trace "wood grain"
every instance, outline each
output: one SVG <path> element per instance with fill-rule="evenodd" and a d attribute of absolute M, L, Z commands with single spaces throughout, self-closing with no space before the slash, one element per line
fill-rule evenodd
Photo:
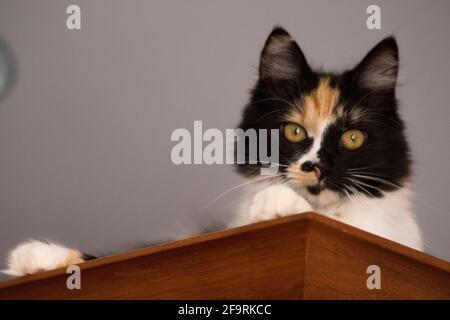
<path fill-rule="evenodd" d="M 69 290 L 66 286 L 67 273 L 62 269 L 0 282 L 0 299 L 450 299 L 450 263 L 395 243 L 314 213 L 304 213 L 233 229 L 226 230 L 161 245 L 145 248 L 94 260 L 80 264 L 82 290 Z M 367 276 L 366 267 L 372 264 L 380 265 L 382 275 L 382 288 L 378 290 L 369 290 L 366 285 Z"/>

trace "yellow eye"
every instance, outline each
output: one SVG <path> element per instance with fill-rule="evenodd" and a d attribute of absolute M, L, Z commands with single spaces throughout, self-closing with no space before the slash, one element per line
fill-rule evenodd
<path fill-rule="evenodd" d="M 284 125 L 283 132 L 283 133 L 286 139 L 291 142 L 296 143 L 303 141 L 306 137 L 307 135 L 305 129 L 301 126 L 297 124 L 293 123 L 288 123 Z"/>
<path fill-rule="evenodd" d="M 349 150 L 353 150 L 357 149 L 361 147 L 365 140 L 365 136 L 363 132 L 359 130 L 355 129 L 353 130 L 349 130 L 343 133 L 341 137 L 341 141 L 344 147 Z"/>

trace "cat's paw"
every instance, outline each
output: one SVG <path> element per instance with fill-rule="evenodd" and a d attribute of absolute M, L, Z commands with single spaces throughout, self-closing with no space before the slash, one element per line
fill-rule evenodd
<path fill-rule="evenodd" d="M 290 188 L 284 185 L 274 185 L 258 192 L 254 198 L 250 210 L 251 220 L 255 221 L 266 220 L 274 218 L 302 212 L 311 211 L 311 207 L 309 203 Z"/>
<path fill-rule="evenodd" d="M 79 251 L 49 242 L 44 242 L 35 240 L 31 240 L 19 245 L 10 252 L 7 259 L 7 269 L 1 271 L 4 273 L 13 276 L 22 276 L 55 269 L 78 263 L 84 262 L 83 254 Z"/>

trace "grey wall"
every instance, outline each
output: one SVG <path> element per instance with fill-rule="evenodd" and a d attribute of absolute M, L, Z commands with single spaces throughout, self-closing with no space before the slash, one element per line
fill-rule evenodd
<path fill-rule="evenodd" d="M 365 26 L 367 1 L 126 1 L 38 1 L 1 1 L 0 5 L 0 36 L 8 41 L 17 58 L 19 70 L 18 80 L 13 90 L 0 104 L 0 255 L 4 260 L 7 250 L 25 238 L 55 239 L 88 252 L 100 254 L 123 250 L 143 243 L 165 240 L 218 216 L 227 217 L 240 192 L 232 192 L 206 209 L 201 207 L 226 189 L 243 182 L 228 166 L 174 166 L 170 160 L 172 130 L 181 127 L 192 128 L 193 120 L 203 120 L 205 127 L 234 128 L 256 74 L 257 59 L 262 45 L 273 24 L 281 24 L 292 33 L 313 65 L 338 70 L 354 65 L 381 37 L 394 34 L 399 41 L 401 60 L 399 99 L 414 153 L 415 169 L 416 210 L 429 253 L 450 259 L 449 178 L 450 174 L 449 121 L 450 110 L 448 100 L 450 77 L 449 51 L 450 1 L 375 1 L 382 7 L 382 31 L 368 31 Z M 65 7 L 72 3 L 80 4 L 82 11 L 82 31 L 68 31 L 65 26 Z"/>

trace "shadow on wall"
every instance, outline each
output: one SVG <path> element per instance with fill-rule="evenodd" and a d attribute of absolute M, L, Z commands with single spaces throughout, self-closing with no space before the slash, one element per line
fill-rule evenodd
<path fill-rule="evenodd" d="M 8 45 L 4 40 L 0 38 L 0 101 L 5 97 L 12 87 L 15 82 L 16 78 L 16 71 L 17 69 L 14 57 L 12 52 Z"/>

